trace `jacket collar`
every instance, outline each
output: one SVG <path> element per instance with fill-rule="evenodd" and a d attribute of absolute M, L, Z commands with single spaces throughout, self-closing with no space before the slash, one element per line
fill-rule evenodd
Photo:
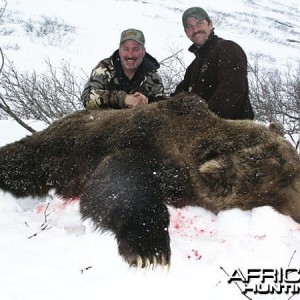
<path fill-rule="evenodd" d="M 194 44 L 191 45 L 188 49 L 188 50 L 196 55 L 196 56 L 205 52 L 213 43 L 219 39 L 219 37 L 218 36 L 214 34 L 214 30 L 212 30 L 211 33 L 208 38 L 204 45 L 203 45 L 200 47 L 198 47 Z"/>

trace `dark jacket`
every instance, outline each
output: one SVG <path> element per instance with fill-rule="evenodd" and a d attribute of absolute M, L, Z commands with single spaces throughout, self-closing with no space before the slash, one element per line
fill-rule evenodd
<path fill-rule="evenodd" d="M 188 49 L 197 56 L 194 60 L 188 67 L 185 74 L 184 79 L 177 87 L 175 93 L 179 93 L 181 91 L 185 91 L 195 93 L 201 96 L 207 103 L 210 110 L 221 117 L 229 119 L 254 119 L 254 114 L 250 102 L 248 92 L 247 65 L 247 59 L 243 50 L 239 45 L 232 41 L 226 40 L 220 38 L 212 32 L 209 38 L 202 47 L 198 48 L 194 44 Z"/>
<path fill-rule="evenodd" d="M 149 103 L 162 99 L 163 99 L 164 90 L 161 78 L 157 72 L 157 70 L 160 66 L 156 59 L 147 53 L 146 53 L 144 58 L 133 78 L 129 80 L 123 71 L 121 64 L 118 50 L 116 50 L 110 58 L 107 58 L 99 62 L 97 66 L 93 69 L 91 75 L 82 92 L 81 99 L 85 107 L 89 109 L 100 108 L 125 108 L 125 98 L 127 94 L 131 94 L 135 92 L 139 92 L 145 95 L 148 99 Z"/>

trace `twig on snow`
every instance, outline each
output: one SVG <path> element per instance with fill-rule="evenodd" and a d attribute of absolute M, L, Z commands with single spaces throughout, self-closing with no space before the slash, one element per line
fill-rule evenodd
<path fill-rule="evenodd" d="M 83 273 L 83 272 L 88 270 L 92 268 L 92 266 L 89 266 L 85 268 L 80 270 L 81 272 L 82 275 Z"/>
<path fill-rule="evenodd" d="M 52 228 L 52 226 L 49 227 L 49 224 L 47 218 L 50 214 L 48 213 L 47 212 L 49 205 L 49 203 L 48 203 L 45 209 L 44 214 L 44 221 L 41 225 L 41 230 L 38 232 L 28 237 L 28 239 L 32 239 L 31 238 L 36 236 L 40 233 L 46 230 L 48 230 Z"/>
<path fill-rule="evenodd" d="M 296 251 L 295 249 L 292 255 L 288 264 L 288 267 L 290 267 L 290 265 L 293 259 L 296 252 Z"/>

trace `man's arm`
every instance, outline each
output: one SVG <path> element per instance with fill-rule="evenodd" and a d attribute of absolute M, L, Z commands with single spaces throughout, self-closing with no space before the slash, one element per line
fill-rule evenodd
<path fill-rule="evenodd" d="M 149 72 L 146 76 L 146 80 L 142 84 L 144 87 L 146 96 L 148 97 L 149 101 L 149 103 L 164 99 L 165 99 L 164 92 L 164 88 L 161 77 L 160 76 L 157 72 Z"/>
<path fill-rule="evenodd" d="M 248 91 L 247 68 L 247 59 L 242 47 L 231 41 L 223 41 L 220 46 L 220 50 L 217 69 L 217 75 L 218 87 L 208 102 L 209 108 L 220 116 L 228 119 L 234 118 L 240 108 L 243 104 L 244 98 Z"/>
<path fill-rule="evenodd" d="M 125 98 L 127 95 L 125 92 L 116 90 L 111 91 L 107 90 L 108 83 L 112 80 L 112 73 L 113 69 L 112 65 L 105 64 L 102 62 L 100 62 L 97 67 L 93 70 L 91 75 L 83 90 L 81 97 L 84 107 L 88 109 L 114 108 L 125 108 Z"/>

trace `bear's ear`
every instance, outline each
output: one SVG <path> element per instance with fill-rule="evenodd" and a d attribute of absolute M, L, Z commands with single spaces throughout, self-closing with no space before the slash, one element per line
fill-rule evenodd
<path fill-rule="evenodd" d="M 200 166 L 199 170 L 204 180 L 211 183 L 215 182 L 220 181 L 221 177 L 224 177 L 225 169 L 225 167 L 222 161 L 213 159 L 207 162 Z"/>
<path fill-rule="evenodd" d="M 269 125 L 269 130 L 281 136 L 284 136 L 285 132 L 284 131 L 284 127 L 282 123 L 278 122 L 271 122 Z"/>
<path fill-rule="evenodd" d="M 200 166 L 199 170 L 200 174 L 200 179 L 202 186 L 203 190 L 209 191 L 209 192 L 216 196 L 217 195 L 223 197 L 227 195 L 232 191 L 232 187 L 234 182 L 234 176 L 232 173 L 232 166 L 230 162 L 229 157 L 219 157 L 219 158 L 211 160 L 207 162 Z"/>

